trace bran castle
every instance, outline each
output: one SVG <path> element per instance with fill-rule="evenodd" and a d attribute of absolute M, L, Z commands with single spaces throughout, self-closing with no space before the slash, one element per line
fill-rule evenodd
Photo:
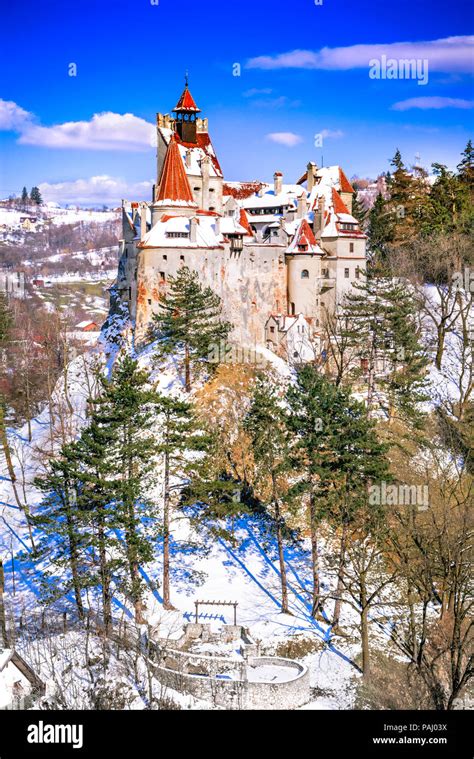
<path fill-rule="evenodd" d="M 312 161 L 296 184 L 285 184 L 281 172 L 275 172 L 273 185 L 262 182 L 226 182 L 208 132 L 208 120 L 197 115 L 201 113 L 186 85 L 172 115 L 157 113 L 157 179 L 151 202 L 122 202 L 123 229 L 116 291 L 120 302 L 127 306 L 137 342 L 144 340 L 153 313 L 159 309 L 160 294 L 166 289 L 168 280 L 183 266 L 196 271 L 203 285 L 209 285 L 222 299 L 223 317 L 233 324 L 232 341 L 245 348 L 263 346 L 288 359 L 309 359 L 320 353 L 322 320 L 326 309 L 332 312 L 341 297 L 364 272 L 366 259 L 366 238 L 352 212 L 353 188 L 340 166 L 319 168 Z"/>

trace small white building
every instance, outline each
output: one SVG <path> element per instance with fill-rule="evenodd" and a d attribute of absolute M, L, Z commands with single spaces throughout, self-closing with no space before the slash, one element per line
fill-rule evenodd
<path fill-rule="evenodd" d="M 42 681 L 20 655 L 14 649 L 4 649 L 0 648 L 0 710 L 17 709 L 27 708 L 32 702 L 34 695 L 42 695 L 45 691 L 45 685 Z"/>

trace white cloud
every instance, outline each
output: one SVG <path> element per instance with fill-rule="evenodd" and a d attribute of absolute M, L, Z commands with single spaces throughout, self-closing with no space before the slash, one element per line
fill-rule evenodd
<path fill-rule="evenodd" d="M 290 132 L 277 132 L 273 133 L 266 134 L 267 139 L 278 144 L 284 145 L 288 147 L 293 147 L 303 141 L 303 139 L 300 135 Z"/>
<path fill-rule="evenodd" d="M 320 133 L 323 138 L 326 139 L 336 139 L 340 138 L 344 136 L 344 132 L 341 130 L 337 130 L 323 129 Z"/>
<path fill-rule="evenodd" d="M 429 41 L 364 44 L 334 48 L 325 47 L 317 51 L 299 49 L 271 56 L 261 56 L 250 59 L 246 64 L 246 68 L 259 69 L 299 68 L 310 69 L 344 70 L 368 67 L 370 60 L 384 55 L 388 58 L 405 59 L 428 59 L 430 71 L 472 73 L 472 63 L 474 36 L 458 36 Z"/>
<path fill-rule="evenodd" d="M 5 131 L 18 131 L 23 127 L 31 122 L 32 114 L 22 108 L 12 101 L 6 101 L 0 98 L 0 130 Z"/>
<path fill-rule="evenodd" d="M 136 151 L 150 149 L 156 142 L 155 129 L 152 124 L 130 113 L 118 114 L 111 112 L 96 114 L 88 121 L 73 121 L 51 126 L 45 126 L 30 124 L 20 130 L 21 132 L 18 142 L 24 144 L 57 148 L 78 148 L 92 150 L 119 150 Z"/>
<path fill-rule="evenodd" d="M 243 93 L 244 98 L 245 97 L 253 97 L 259 95 L 268 95 L 272 94 L 273 90 L 270 88 L 264 88 L 260 89 L 256 88 L 251 88 Z"/>
<path fill-rule="evenodd" d="M 118 204 L 122 198 L 138 200 L 150 199 L 152 190 L 152 181 L 146 181 L 135 183 L 129 183 L 123 178 L 106 175 L 97 175 L 89 178 L 50 184 L 45 182 L 38 185 L 45 201 L 54 201 L 62 204 L 73 203 L 86 205 L 105 204 Z"/>
<path fill-rule="evenodd" d="M 18 143 L 53 148 L 76 148 L 90 150 L 111 150 L 134 151 L 146 150 L 156 145 L 156 133 L 154 125 L 131 113 L 121 114 L 110 112 L 95 114 L 87 121 L 72 121 L 49 126 L 44 126 L 34 122 L 34 114 L 30 113 L 12 101 L 0 100 L 0 130 L 15 132 L 19 134 Z"/>
<path fill-rule="evenodd" d="M 474 108 L 474 101 L 456 98 L 444 97 L 422 97 L 412 98 L 397 102 L 391 106 L 392 110 L 403 111 L 411 109 L 438 109 L 449 108 L 470 109 Z"/>

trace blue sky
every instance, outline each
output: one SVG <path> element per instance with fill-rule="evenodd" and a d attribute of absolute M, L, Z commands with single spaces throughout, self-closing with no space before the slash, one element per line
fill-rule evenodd
<path fill-rule="evenodd" d="M 111 203 L 122 197 L 148 197 L 155 170 L 154 148 L 150 144 L 156 111 L 170 111 L 182 92 L 185 69 L 189 70 L 191 92 L 209 120 L 211 135 L 227 180 L 270 179 L 276 169 L 283 171 L 286 181 L 296 181 L 308 161 L 342 164 L 348 175 L 375 176 L 385 169 L 397 146 L 409 165 L 418 152 L 425 166 L 436 160 L 453 167 L 473 130 L 472 47 L 467 36 L 474 33 L 472 2 L 467 0 L 398 0 L 394 2 L 323 0 L 320 6 L 312 0 L 240 0 L 231 3 L 226 0 L 144 0 L 104 2 L 42 0 L 19 3 L 9 2 L 2 12 L 2 27 L 8 31 L 1 45 L 2 87 L 0 94 L 0 197 L 21 191 L 22 185 L 43 184 L 47 198 L 69 202 Z M 369 77 L 369 61 L 383 57 L 396 60 L 405 56 L 428 61 L 428 82 L 420 85 L 416 79 L 376 79 Z M 71 62 L 77 66 L 77 76 L 69 76 Z"/>

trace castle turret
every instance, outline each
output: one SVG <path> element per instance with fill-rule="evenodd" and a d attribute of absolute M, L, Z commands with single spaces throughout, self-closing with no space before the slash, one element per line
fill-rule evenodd
<path fill-rule="evenodd" d="M 183 142 L 193 144 L 197 144 L 197 128 L 196 117 L 201 111 L 196 104 L 188 88 L 187 76 L 186 81 L 185 88 L 177 104 L 174 109 L 176 116 L 176 122 L 175 126 L 178 134 Z"/>

